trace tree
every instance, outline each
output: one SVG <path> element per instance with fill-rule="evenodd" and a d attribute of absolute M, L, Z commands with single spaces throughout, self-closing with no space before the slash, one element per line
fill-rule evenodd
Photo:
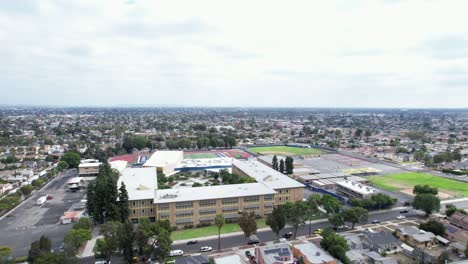
<path fill-rule="evenodd" d="M 368 211 L 365 209 L 361 207 L 351 207 L 353 208 L 343 210 L 343 217 L 344 221 L 352 223 L 352 229 L 354 229 L 355 224 L 359 222 L 363 223 L 367 222 L 368 218 Z"/>
<path fill-rule="evenodd" d="M 50 252 L 51 250 L 51 241 L 44 235 L 40 237 L 40 239 L 35 241 L 31 243 L 31 245 L 30 249 L 28 253 L 28 262 L 33 263 L 35 263 L 35 260 L 39 257 L 44 255 Z"/>
<path fill-rule="evenodd" d="M 368 128 L 365 132 L 365 137 L 368 138 L 373 134 L 371 132 Z"/>
<path fill-rule="evenodd" d="M 79 153 L 78 153 L 74 151 L 70 151 L 68 152 L 67 152 L 62 156 L 61 161 L 62 161 L 66 162 L 69 166 L 71 168 L 78 168 L 78 166 L 80 163 L 81 158 Z"/>
<path fill-rule="evenodd" d="M 224 214 L 217 214 L 214 220 L 216 227 L 217 225 L 218 231 L 218 251 L 220 251 L 221 245 L 221 238 L 220 233 L 221 235 L 221 230 L 225 223 L 225 219 L 223 215 Z"/>
<path fill-rule="evenodd" d="M 304 213 L 307 209 L 307 206 L 305 202 L 301 201 L 297 201 L 293 203 L 291 202 L 287 202 L 286 204 L 282 205 L 283 207 L 286 223 L 292 226 L 294 231 L 294 240 L 296 237 L 298 228 L 303 225 L 305 224 L 306 216 Z"/>
<path fill-rule="evenodd" d="M 341 207 L 341 205 L 338 199 L 328 194 L 326 194 L 322 196 L 321 201 L 320 201 L 324 208 L 328 214 L 337 213 L 340 211 Z"/>
<path fill-rule="evenodd" d="M 445 232 L 445 226 L 441 223 L 437 221 L 433 220 L 430 220 L 425 223 L 421 223 L 419 226 L 419 229 L 421 229 L 425 231 L 434 233 L 436 235 L 442 236 Z"/>
<path fill-rule="evenodd" d="M 342 262 L 346 264 L 350 263 L 349 259 L 347 258 L 345 253 L 349 250 L 349 247 L 346 240 L 341 236 L 338 235 L 329 228 L 328 228 L 323 231 L 322 235 L 323 239 L 321 240 L 320 245 L 323 249 L 327 251 L 334 257 L 338 259 Z"/>
<path fill-rule="evenodd" d="M 69 166 L 69 164 L 65 161 L 61 160 L 63 161 L 61 161 L 57 164 L 57 168 L 59 171 L 63 171 L 63 170 L 68 168 Z"/>
<path fill-rule="evenodd" d="M 447 216 L 449 217 L 455 213 L 458 212 L 465 215 L 468 213 L 463 209 L 460 209 L 455 206 L 456 205 L 450 204 L 446 204 L 446 211 L 445 211 Z"/>
<path fill-rule="evenodd" d="M 438 190 L 436 187 L 432 187 L 428 185 L 415 185 L 413 189 L 413 194 L 431 194 L 436 195 L 438 194 Z"/>
<path fill-rule="evenodd" d="M 248 237 L 256 233 L 257 229 L 256 217 L 255 212 L 249 212 L 251 213 L 246 212 L 242 212 L 242 213 L 238 220 L 239 221 L 239 225 L 242 230 L 243 231 L 245 236 Z"/>
<path fill-rule="evenodd" d="M 319 195 L 310 195 L 307 200 L 306 202 L 306 206 L 305 217 L 308 222 L 309 220 L 309 236 L 311 235 L 312 231 L 312 221 L 316 215 L 319 211 L 318 208 L 319 202 L 321 198 Z"/>
<path fill-rule="evenodd" d="M 7 257 L 11 256 L 12 252 L 12 251 L 11 247 L 3 245 L 1 245 L 0 248 L 0 260 L 1 260 Z"/>
<path fill-rule="evenodd" d="M 468 256 L 468 245 L 467 245 L 464 251 L 464 255 L 467 256 Z"/>
<path fill-rule="evenodd" d="M 285 163 L 283 159 L 280 159 L 279 168 L 279 172 L 284 173 L 285 171 Z"/>
<path fill-rule="evenodd" d="M 328 217 L 328 221 L 335 227 L 338 227 L 344 225 L 344 220 L 342 215 L 340 214 L 333 214 Z"/>
<path fill-rule="evenodd" d="M 282 229 L 284 229 L 286 223 L 286 219 L 284 213 L 284 212 L 281 206 L 279 206 L 274 208 L 271 214 L 267 216 L 266 223 L 276 235 L 279 240 L 279 233 L 280 233 Z"/>
<path fill-rule="evenodd" d="M 361 137 L 363 130 L 360 128 L 359 128 L 355 131 L 354 136 L 355 137 Z"/>
<path fill-rule="evenodd" d="M 67 234 L 64 239 L 65 248 L 66 252 L 70 255 L 75 255 L 77 252 L 80 246 L 86 241 L 91 239 L 92 238 L 92 234 L 91 230 L 87 229 L 71 229 Z"/>
<path fill-rule="evenodd" d="M 88 199 L 87 205 L 90 216 L 92 216 L 94 221 L 101 224 L 107 220 L 109 221 L 120 220 L 120 214 L 119 205 L 117 200 L 118 196 L 117 182 L 118 174 L 112 169 L 108 163 L 104 163 L 99 168 L 99 172 L 94 183 L 88 186 Z"/>
<path fill-rule="evenodd" d="M 119 248 L 123 255 L 123 258 L 126 263 L 131 263 L 134 256 L 133 248 L 134 236 L 133 224 L 129 221 L 127 220 L 120 226 L 118 234 Z"/>
<path fill-rule="evenodd" d="M 441 253 L 437 258 L 435 262 L 437 264 L 444 264 L 449 263 L 450 260 L 449 255 L 447 251 L 445 251 Z"/>
<path fill-rule="evenodd" d="M 85 217 L 81 217 L 83 218 L 80 218 L 78 222 L 77 222 L 73 225 L 73 229 L 86 229 L 90 230 L 92 229 L 92 225 L 90 219 Z"/>
<path fill-rule="evenodd" d="M 292 157 L 288 156 L 287 158 L 286 156 L 285 165 L 285 170 L 286 174 L 290 174 L 289 175 L 293 173 L 294 166 L 293 164 L 294 162 Z"/>
<path fill-rule="evenodd" d="M 125 186 L 124 182 L 121 182 L 121 187 L 120 185 L 118 197 L 119 199 L 118 203 L 119 209 L 120 220 L 122 223 L 126 221 L 128 219 L 130 212 L 128 201 L 129 200 L 128 193 Z"/>
<path fill-rule="evenodd" d="M 280 169 L 278 167 L 278 160 L 276 155 L 274 155 L 272 161 L 272 168 L 276 170 Z"/>
<path fill-rule="evenodd" d="M 63 253 L 57 252 L 53 252 L 55 253 L 48 253 L 43 255 L 39 257 L 35 260 L 34 264 L 61 264 L 65 263 L 70 264 L 75 264 L 79 263 L 77 259 L 73 257 L 69 257 L 67 256 Z"/>
<path fill-rule="evenodd" d="M 432 194 L 427 193 L 423 193 L 421 194 L 417 194 L 414 199 L 413 206 L 413 208 L 417 209 L 422 210 L 426 213 L 426 216 L 430 215 L 433 212 L 438 212 L 440 209 L 440 202 L 439 198 Z"/>

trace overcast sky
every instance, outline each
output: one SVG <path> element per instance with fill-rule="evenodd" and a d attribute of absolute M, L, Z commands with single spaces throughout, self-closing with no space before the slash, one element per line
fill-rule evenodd
<path fill-rule="evenodd" d="M 155 106 L 164 105 L 211 106 L 383 107 L 468 107 L 468 1 L 429 0 L 425 1 L 372 0 L 314 1 L 185 1 L 123 0 L 97 1 L 7 0 L 0 3 L 0 104 L 113 106 L 132 105 Z"/>

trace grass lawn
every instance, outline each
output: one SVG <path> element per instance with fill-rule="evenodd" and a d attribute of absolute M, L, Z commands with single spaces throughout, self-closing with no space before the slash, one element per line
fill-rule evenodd
<path fill-rule="evenodd" d="M 214 235 L 218 235 L 218 228 L 215 225 L 211 226 L 197 228 L 173 231 L 170 238 L 174 241 L 201 237 Z M 221 230 L 222 235 L 223 234 L 242 231 L 237 223 L 231 223 L 229 224 L 225 224 Z M 261 219 L 257 221 L 257 228 L 261 228 L 266 227 L 265 220 Z"/>
<path fill-rule="evenodd" d="M 378 187 L 386 190 L 393 191 L 399 191 L 405 188 L 412 188 L 416 185 L 422 185 L 427 184 L 433 187 L 437 187 L 441 191 L 451 193 L 455 193 L 459 196 L 468 196 L 468 184 L 458 181 L 423 173 L 410 172 L 408 173 L 391 174 L 382 176 L 374 176 L 369 178 L 370 181 Z"/>
<path fill-rule="evenodd" d="M 318 149 L 312 148 L 292 147 L 288 146 L 267 146 L 265 147 L 256 147 L 248 148 L 252 151 L 262 154 L 267 154 L 288 155 L 310 155 L 321 154 L 325 152 L 323 151 Z"/>

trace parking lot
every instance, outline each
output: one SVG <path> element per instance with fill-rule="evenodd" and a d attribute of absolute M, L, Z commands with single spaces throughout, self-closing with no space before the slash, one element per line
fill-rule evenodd
<path fill-rule="evenodd" d="M 305 167 L 309 167 L 314 169 L 320 171 L 320 173 L 330 173 L 343 172 L 348 169 L 373 168 L 381 171 L 380 174 L 396 173 L 402 171 L 401 169 L 383 164 L 370 162 L 365 160 L 351 157 L 340 154 L 329 154 L 325 155 L 322 155 L 319 157 L 307 159 L 299 160 L 299 162 L 303 163 Z"/>
<path fill-rule="evenodd" d="M 57 250 L 62 243 L 65 235 L 71 227 L 71 225 L 63 225 L 59 224 L 59 220 L 63 213 L 69 209 L 73 203 L 79 202 L 85 194 L 86 190 L 81 190 L 73 193 L 68 190 L 66 183 L 71 177 L 77 176 L 77 170 L 67 170 L 58 176 L 44 188 L 36 192 L 26 201 L 0 221 L 0 245 L 9 245 L 13 250 L 13 256 L 16 257 L 26 256 L 31 243 L 40 238 L 41 235 L 45 235 L 52 240 L 52 249 Z M 37 205 L 36 201 L 40 197 L 46 195 L 50 195 L 54 197 L 41 206 Z"/>

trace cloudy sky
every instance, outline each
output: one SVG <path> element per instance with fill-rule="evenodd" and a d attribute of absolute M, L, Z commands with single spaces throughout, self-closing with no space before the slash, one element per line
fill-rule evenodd
<path fill-rule="evenodd" d="M 167 105 L 210 106 L 353 107 L 468 107 L 468 1 L 429 0 L 425 1 L 372 0 L 368 1 L 349 0 L 335 1 L 202 1 L 111 0 L 107 1 L 20 0 L 1 2 L 0 10 L 0 104 L 113 106 L 132 105 L 152 106 Z"/>

